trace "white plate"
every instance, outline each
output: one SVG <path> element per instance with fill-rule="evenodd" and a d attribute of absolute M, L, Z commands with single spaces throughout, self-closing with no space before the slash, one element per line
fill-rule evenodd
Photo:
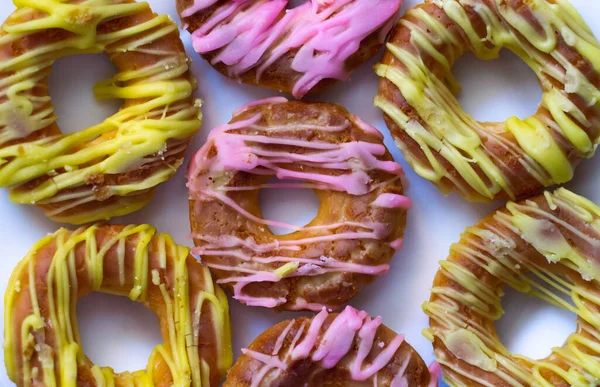
<path fill-rule="evenodd" d="M 429 290 L 439 261 L 446 258 L 450 244 L 457 241 L 465 227 L 473 224 L 500 204 L 485 205 L 468 203 L 456 196 L 444 197 L 428 182 L 417 176 L 406 164 L 390 138 L 379 111 L 373 107 L 372 100 L 377 90 L 377 78 L 371 69 L 375 59 L 355 73 L 351 82 L 338 85 L 317 99 L 342 104 L 385 133 L 388 147 L 405 168 L 410 184 L 408 194 L 415 202 L 409 215 L 405 246 L 393 259 L 391 271 L 363 291 L 351 304 L 374 315 L 381 315 L 388 326 L 402 333 L 428 363 L 433 361 L 432 347 L 420 333 L 428 324 L 420 304 L 429 298 Z M 78 315 L 85 353 L 97 364 L 111 366 L 118 371 L 143 369 L 152 348 L 161 341 L 158 325 L 150 312 L 122 298 L 93 294 L 80 301 Z M 486 63 L 467 55 L 459 61 L 456 71 L 464 89 L 461 99 L 466 109 L 480 119 L 502 120 L 512 115 L 526 116 L 534 112 L 541 96 L 534 74 L 513 55 L 504 52 L 499 60 Z M 93 97 L 91 85 L 111 75 L 110 63 L 101 55 L 65 58 L 59 61 L 51 78 L 51 93 L 57 106 L 60 127 L 69 132 L 100 122 L 118 107 L 118 103 L 98 103 Z M 551 308 L 534 299 L 509 292 L 503 303 L 508 314 L 498 323 L 500 335 L 511 350 L 539 358 L 547 355 L 552 346 L 560 345 L 575 326 L 575 316 Z M 201 146 L 211 128 L 229 121 L 232 111 L 248 101 L 271 96 L 272 92 L 231 82 L 217 73 L 192 51 L 188 33 L 184 32 L 182 37 L 193 63 L 192 69 L 199 82 L 198 96 L 204 100 L 204 125 L 192 144 L 188 157 Z M 0 190 L 0 289 L 4 290 L 14 267 L 36 241 L 60 226 L 46 219 L 38 209 L 9 203 L 6 190 Z M 112 223 L 149 223 L 170 234 L 181 244 L 190 244 L 186 237 L 189 232 L 187 198 L 184 175 L 184 167 L 173 179 L 160 187 L 151 204 L 135 214 L 115 219 Z M 281 320 L 299 315 L 243 306 L 231 300 L 233 342 L 236 356 L 261 332 Z M 279 192 L 266 197 L 270 207 L 265 213 L 292 222 L 308 222 L 315 211 L 315 203 L 303 194 L 283 195 Z M 600 167 L 600 156 L 578 167 L 575 180 L 566 186 L 600 204 Z M 571 0 L 598 36 L 600 36 L 600 2 L 589 0 Z M 155 12 L 169 14 L 176 21 L 175 0 L 149 0 Z M 8 0 L 1 0 L 0 21 L 15 9 Z M 4 367 L 0 366 L 0 386 L 11 386 Z M 407 0 L 404 7 L 416 5 L 420 0 Z"/>

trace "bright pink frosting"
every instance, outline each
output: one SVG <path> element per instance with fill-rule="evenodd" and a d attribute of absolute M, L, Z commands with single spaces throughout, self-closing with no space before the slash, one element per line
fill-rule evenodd
<path fill-rule="evenodd" d="M 231 77 L 237 77 L 253 68 L 257 68 L 257 76 L 279 59 L 291 52 L 295 55 L 291 65 L 292 69 L 301 74 L 293 89 L 293 95 L 299 99 L 323 79 L 347 80 L 348 76 L 345 66 L 346 59 L 358 51 L 362 40 L 381 28 L 380 38 L 382 42 L 393 25 L 403 0 L 313 0 L 286 11 L 288 0 L 227 0 L 222 2 L 202 26 L 192 33 L 192 43 L 195 50 L 202 54 L 218 51 L 211 63 L 225 63 Z M 182 17 L 189 17 L 218 3 L 218 0 L 195 0 L 193 5 L 182 13 Z"/>
<path fill-rule="evenodd" d="M 306 329 L 306 321 L 301 326 L 285 352 L 280 351 L 284 342 L 295 322 L 291 321 L 278 338 L 274 350 L 270 355 L 244 349 L 243 353 L 265 364 L 253 377 L 251 386 L 258 387 L 266 374 L 272 371 L 278 372 L 287 371 L 291 363 L 308 359 L 326 369 L 330 369 L 339 365 L 342 360 L 349 356 L 353 358 L 344 361 L 344 365 L 348 370 L 353 380 L 358 381 L 373 380 L 376 386 L 378 373 L 391 362 L 394 356 L 404 341 L 404 335 L 397 335 L 388 343 L 375 343 L 376 332 L 383 322 L 380 317 L 372 318 L 364 311 L 358 311 L 349 305 L 338 315 L 323 333 L 323 325 L 330 314 L 324 309 L 313 318 L 302 340 L 298 341 Z M 407 357 L 395 377 L 392 386 L 403 378 L 411 357 Z M 368 364 L 366 360 L 375 344 L 382 349 Z M 437 386 L 437 380 L 431 386 Z"/>
<path fill-rule="evenodd" d="M 206 235 L 195 233 L 191 236 L 202 243 L 191 251 L 194 255 L 206 257 L 233 257 L 240 261 L 240 265 L 232 266 L 220 265 L 208 259 L 202 260 L 207 266 L 221 271 L 236 272 L 235 276 L 219 279 L 219 283 L 233 284 L 234 298 L 250 306 L 275 307 L 288 302 L 285 298 L 260 298 L 247 295 L 243 290 L 250 283 L 278 282 L 282 280 L 272 271 L 252 269 L 242 263 L 257 263 L 269 266 L 297 262 L 299 266 L 284 277 L 320 276 L 327 273 L 344 272 L 372 275 L 383 275 L 389 270 L 389 264 L 371 265 L 341 261 L 332 256 L 309 257 L 286 256 L 287 252 L 301 251 L 305 247 L 321 243 L 348 240 L 385 240 L 392 232 L 394 225 L 375 222 L 346 222 L 300 227 L 260 218 L 248 212 L 228 195 L 228 190 L 257 190 L 262 188 L 293 187 L 340 191 L 355 195 L 367 194 L 378 188 L 371 180 L 368 172 L 375 170 L 384 171 L 390 174 L 392 181 L 400 178 L 403 174 L 401 167 L 397 162 L 380 159 L 386 152 L 384 144 L 361 141 L 354 141 L 337 144 L 328 142 L 309 141 L 264 135 L 266 130 L 272 133 L 290 128 L 264 127 L 258 124 L 262 117 L 261 113 L 256 113 L 243 120 L 215 128 L 211 133 L 206 144 L 192 159 L 188 176 L 191 200 L 218 200 L 248 219 L 261 225 L 282 227 L 292 230 L 326 231 L 325 235 L 319 235 L 291 240 L 276 240 L 270 243 L 258 243 L 252 238 L 243 239 L 235 235 Z M 214 186 L 212 178 L 228 171 L 273 176 L 283 179 L 301 180 L 309 184 L 267 184 L 262 186 L 240 187 Z M 298 123 L 294 126 L 294 130 L 343 131 L 353 124 L 367 133 L 381 135 L 378 131 L 355 116 L 350 116 L 352 120 L 338 126 L 318 126 Z M 412 205 L 410 199 L 402 195 L 384 192 L 371 202 L 370 206 L 388 209 L 398 208 L 409 209 Z M 250 103 L 237 110 L 234 117 L 257 105 L 287 103 L 285 98 L 277 97 Z M 298 309 L 321 310 L 324 305 L 300 302 L 289 308 Z M 299 172 L 300 168 L 290 169 L 289 165 L 319 166 L 321 172 Z M 293 153 L 281 151 L 279 145 L 289 145 L 308 150 L 304 152 Z M 395 239 L 387 244 L 394 249 L 402 247 L 402 239 Z M 235 129 L 252 129 L 253 135 L 242 134 Z M 347 173 L 334 175 L 327 172 L 333 170 L 343 170 Z M 216 156 L 208 157 L 208 151 L 216 147 Z M 341 227 L 344 231 L 336 232 Z"/>

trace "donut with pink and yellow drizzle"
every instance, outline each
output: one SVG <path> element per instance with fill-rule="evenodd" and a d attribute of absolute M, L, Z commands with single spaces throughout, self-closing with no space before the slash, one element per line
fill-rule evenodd
<path fill-rule="evenodd" d="M 207 142 L 193 158 L 188 175 L 192 236 L 196 247 L 191 251 L 211 268 L 221 284 L 233 290 L 234 298 L 247 305 L 290 310 L 320 310 L 324 307 L 333 310 L 345 305 L 362 287 L 388 271 L 390 259 L 402 245 L 407 211 L 411 206 L 411 200 L 403 195 L 403 172 L 384 146 L 381 133 L 337 104 L 289 102 L 284 98 L 277 97 L 252 103 L 237 110 L 229 123 L 215 128 L 210 134 Z M 301 227 L 268 220 L 262 217 L 258 199 L 260 190 L 278 188 L 313 189 L 321 203 L 317 215 L 308 225 Z M 268 226 L 283 227 L 293 232 L 286 235 L 275 235 Z M 271 184 L 272 177 L 280 180 Z"/>
<path fill-rule="evenodd" d="M 298 99 L 310 92 L 317 92 L 339 80 L 347 80 L 350 73 L 375 54 L 383 45 L 398 16 L 403 0 L 311 0 L 288 10 L 288 0 L 177 0 L 177 7 L 185 27 L 190 32 L 194 49 L 211 63 L 213 67 L 224 75 L 235 80 L 293 94 Z"/>
<path fill-rule="evenodd" d="M 437 387 L 440 374 L 440 366 L 435 362 L 429 369 L 415 350 L 404 340 L 404 336 L 397 334 L 383 324 L 380 317 L 372 318 L 364 311 L 359 311 L 349 306 L 340 314 L 329 314 L 325 309 L 311 319 L 305 317 L 281 322 L 263 333 L 246 349 L 242 350 L 243 354 L 229 372 L 224 387 L 322 386 L 383 387 Z"/>

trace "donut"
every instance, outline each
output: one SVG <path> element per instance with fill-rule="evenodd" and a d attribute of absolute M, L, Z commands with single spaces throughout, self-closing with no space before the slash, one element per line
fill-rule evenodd
<path fill-rule="evenodd" d="M 17 8 L 8 18 L 0 31 L 0 186 L 10 188 L 10 198 L 14 203 L 36 205 L 48 217 L 58 222 L 80 224 L 127 214 L 139 209 L 150 201 L 156 186 L 172 177 L 182 162 L 190 138 L 201 126 L 199 105 L 191 97 L 197 83 L 188 70 L 188 60 L 179 37 L 177 25 L 166 15 L 155 15 L 147 3 L 137 3 L 131 0 L 106 0 L 101 2 L 72 0 L 13 0 Z M 57 124 L 48 90 L 48 79 L 53 63 L 59 58 L 78 53 L 105 53 L 119 71 L 115 76 L 96 85 L 94 91 L 98 99 L 120 98 L 124 100 L 121 110 L 99 124 L 72 134 L 63 134 Z M 77 106 L 72 106 L 73 113 L 77 115 Z"/>
<path fill-rule="evenodd" d="M 232 362 L 228 306 L 225 294 L 213 281 L 209 270 L 201 266 L 189 253 L 189 249 L 175 244 L 168 234 L 159 234 L 149 225 L 94 225 L 74 231 L 61 229 L 39 241 L 18 265 L 12 274 L 5 295 L 4 355 L 8 376 L 19 386 L 217 386 Z M 83 354 L 77 324 L 75 307 L 78 299 L 95 291 L 125 296 L 146 306 L 158 316 L 164 342 L 153 349 L 146 370 L 116 374 L 111 368 L 95 365 Z"/>
<path fill-rule="evenodd" d="M 213 271 L 219 283 L 232 290 L 234 298 L 247 305 L 290 310 L 305 309 L 319 311 L 324 307 L 336 309 L 342 306 L 364 286 L 388 271 L 390 258 L 401 246 L 410 200 L 403 195 L 402 169 L 393 159 L 383 144 L 383 136 L 375 129 L 336 104 L 289 102 L 284 98 L 276 97 L 251 103 L 234 112 L 230 123 L 214 128 L 205 144 L 191 160 L 188 179 L 192 236 L 196 247 L 191 252 Z M 308 225 L 301 227 L 263 219 L 258 200 L 259 190 L 278 188 L 313 189 L 320 201 L 319 213 Z M 277 236 L 270 232 L 269 226 L 288 228 L 292 234 Z M 268 181 L 272 178 L 281 179 L 273 184 Z"/>
<path fill-rule="evenodd" d="M 397 334 L 383 324 L 380 317 L 372 318 L 364 311 L 359 311 L 349 306 L 340 313 L 329 314 L 325 309 L 312 318 L 303 317 L 282 322 L 262 333 L 243 353 L 228 374 L 224 387 L 295 386 L 348 386 L 403 387 L 437 386 L 437 366 L 432 367 L 432 374 L 417 352 L 404 340 L 404 336 Z"/>
<path fill-rule="evenodd" d="M 423 4 L 409 10 L 393 31 L 382 63 L 375 66 L 381 80 L 375 103 L 384 113 L 386 123 L 407 161 L 419 175 L 433 182 L 445 194 L 455 191 L 469 201 L 515 200 L 540 193 L 543 188 L 567 182 L 572 179 L 575 167 L 584 159 L 594 154 L 600 133 L 600 106 L 597 102 L 600 97 L 600 44 L 572 5 L 566 0 L 427 0 Z M 479 122 L 462 110 L 455 96 L 461 89 L 451 70 L 454 63 L 465 51 L 470 50 L 480 59 L 494 59 L 503 47 L 517 54 L 535 73 L 543 91 L 543 97 L 536 114 L 523 120 L 513 117 L 501 123 Z"/>
<path fill-rule="evenodd" d="M 435 278 L 430 301 L 422 306 L 430 318 L 430 328 L 424 333 L 432 341 L 437 361 L 442 367 L 444 378 L 450 386 L 520 386 L 587 387 L 600 385 L 600 208 L 592 202 L 561 187 L 553 193 L 548 192 L 520 202 L 512 202 L 465 231 L 460 242 L 452 246 L 448 259 L 440 263 L 440 268 Z M 577 329 L 566 340 L 563 346 L 552 349 L 551 355 L 539 361 L 512 353 L 503 345 L 495 331 L 494 324 L 503 314 L 501 299 L 505 285 L 577 314 Z"/>
<path fill-rule="evenodd" d="M 194 50 L 200 54 L 220 73 L 233 80 L 292 94 L 296 98 L 321 91 L 339 80 L 349 80 L 349 74 L 379 51 L 398 16 L 403 0 L 310 0 L 288 10 L 288 0 L 177 0 L 177 7 L 185 27 L 190 32 Z"/>

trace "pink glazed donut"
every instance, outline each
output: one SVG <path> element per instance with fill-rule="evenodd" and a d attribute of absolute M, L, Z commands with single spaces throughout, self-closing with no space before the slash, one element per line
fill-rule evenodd
<path fill-rule="evenodd" d="M 320 103 L 288 102 L 285 98 L 277 97 L 247 105 L 235 112 L 230 122 L 213 130 L 206 143 L 194 157 L 189 170 L 190 220 L 195 247 L 192 252 L 217 276 L 218 282 L 233 292 L 235 299 L 248 305 L 288 310 L 308 309 L 317 311 L 323 308 L 336 309 L 346 304 L 362 287 L 388 271 L 391 258 L 402 245 L 407 211 L 412 202 L 403 193 L 401 166 L 394 161 L 384 145 L 381 133 L 338 105 Z M 307 226 L 286 225 L 263 218 L 259 204 L 259 190 L 281 188 L 314 189 L 321 203 L 317 215 Z M 275 236 L 268 227 L 274 225 L 289 229 L 293 233 Z M 269 182 L 273 176 L 284 181 Z"/>
<path fill-rule="evenodd" d="M 417 352 L 404 340 L 404 336 L 397 334 L 383 324 L 380 317 L 371 318 L 365 311 L 359 311 L 351 307 L 346 307 L 344 311 L 338 314 L 330 314 L 324 310 L 312 318 L 303 317 L 282 322 L 264 332 L 246 349 L 242 350 L 243 354 L 229 372 L 224 387 L 294 387 L 298 386 L 311 387 L 437 387 L 441 369 L 436 362 L 428 368 Z"/>
<path fill-rule="evenodd" d="M 291 9 L 287 8 L 289 0 L 177 0 L 177 8 L 185 27 L 192 35 L 192 41 L 195 51 L 204 56 L 220 73 L 234 80 L 292 94 L 298 99 L 307 94 L 320 91 L 339 80 L 347 80 L 350 73 L 371 57 L 381 48 L 397 19 L 403 0 L 313 0 Z"/>

